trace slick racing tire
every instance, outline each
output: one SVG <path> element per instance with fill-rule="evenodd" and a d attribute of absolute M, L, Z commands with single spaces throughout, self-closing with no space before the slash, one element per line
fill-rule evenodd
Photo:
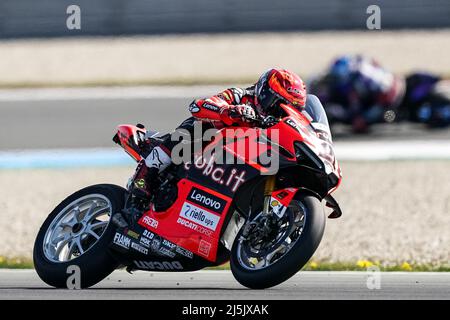
<path fill-rule="evenodd" d="M 33 256 L 34 266 L 40 278 L 49 285 L 58 288 L 66 288 L 70 286 L 84 288 L 90 287 L 102 280 L 117 268 L 119 264 L 112 255 L 109 246 L 113 239 L 116 229 L 110 218 L 115 213 L 123 209 L 126 190 L 118 186 L 109 184 L 100 184 L 87 187 L 72 194 L 59 204 L 48 216 L 39 231 L 34 245 Z"/>
<path fill-rule="evenodd" d="M 323 235 L 325 227 L 325 216 L 323 208 L 319 199 L 308 194 L 298 194 L 291 202 L 287 210 L 301 210 L 303 218 L 297 234 L 295 240 L 290 242 L 290 246 L 287 245 L 283 248 L 284 252 L 277 253 L 280 257 L 272 263 L 267 263 L 267 259 L 261 258 L 263 262 L 250 262 L 253 258 L 249 258 L 245 256 L 245 252 L 250 252 L 250 256 L 253 251 L 248 249 L 243 249 L 245 241 L 242 241 L 242 235 L 244 228 L 241 228 L 233 244 L 230 261 L 231 270 L 236 280 L 244 286 L 253 289 L 262 289 L 272 287 L 285 281 L 298 272 L 308 261 L 312 256 L 319 245 Z"/>

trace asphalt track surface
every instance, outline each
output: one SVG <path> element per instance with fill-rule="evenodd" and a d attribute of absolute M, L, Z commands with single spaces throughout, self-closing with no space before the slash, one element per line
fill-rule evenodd
<path fill-rule="evenodd" d="M 130 97 L 106 99 L 87 98 L 71 100 L 32 100 L 0 101 L 0 150 L 72 148 L 113 147 L 112 137 L 118 124 L 129 123 L 133 124 L 142 123 L 149 129 L 165 132 L 169 132 L 190 115 L 187 108 L 193 97 L 156 97 L 140 98 Z M 418 124 L 396 124 L 392 125 L 377 125 L 371 135 L 349 135 L 343 128 L 337 128 L 334 132 L 335 140 L 408 140 L 412 139 L 435 140 L 450 139 L 450 129 L 429 130 Z"/>
<path fill-rule="evenodd" d="M 155 130 L 168 131 L 174 128 L 189 115 L 187 106 L 190 101 L 185 98 L 166 99 L 158 98 L 154 99 L 84 100 L 60 101 L 27 101 L 1 102 L 0 133 L 0 150 L 11 149 L 75 148 L 84 147 L 110 147 L 115 146 L 111 139 L 118 124 L 131 123 L 129 124 L 143 123 L 150 129 Z"/>
<path fill-rule="evenodd" d="M 378 273 L 379 278 L 373 278 L 375 273 L 357 272 L 301 272 L 279 286 L 264 290 L 250 290 L 241 286 L 233 277 L 230 271 L 205 271 L 181 273 L 159 273 L 137 272 L 131 275 L 122 270 L 116 271 L 106 279 L 89 289 L 79 290 L 55 289 L 48 286 L 40 280 L 34 270 L 0 270 L 0 299 L 149 299 L 153 300 L 157 299 L 204 300 L 213 299 L 222 300 L 240 300 L 265 299 L 269 300 L 322 299 L 422 299 L 450 299 L 450 273 Z M 372 288 L 368 288 L 368 281 Z"/>

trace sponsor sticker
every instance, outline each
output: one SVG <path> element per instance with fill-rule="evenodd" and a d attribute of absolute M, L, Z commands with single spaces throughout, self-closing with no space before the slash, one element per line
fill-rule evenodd
<path fill-rule="evenodd" d="M 129 249 L 130 247 L 131 239 L 124 235 L 117 232 L 116 233 L 114 237 L 113 243 L 118 245 L 126 249 Z"/>
<path fill-rule="evenodd" d="M 271 206 L 274 213 L 280 218 L 283 216 L 287 208 L 288 207 L 283 206 L 278 200 L 273 197 L 271 197 L 270 206 Z"/>
<path fill-rule="evenodd" d="M 156 238 L 154 238 L 151 243 L 151 249 L 154 251 L 158 251 L 161 245 L 161 240 Z"/>
<path fill-rule="evenodd" d="M 300 127 L 298 123 L 292 119 L 290 118 L 288 118 L 285 122 L 290 126 L 297 131 L 301 133 L 302 132 Z"/>
<path fill-rule="evenodd" d="M 173 258 L 176 256 L 176 253 L 170 250 L 165 247 L 160 247 L 158 251 L 161 254 L 168 257 Z"/>
<path fill-rule="evenodd" d="M 158 225 L 158 221 L 148 216 L 144 216 L 142 220 L 143 223 L 155 229 L 157 229 Z"/>
<path fill-rule="evenodd" d="M 148 248 L 152 247 L 151 246 L 151 243 L 155 236 L 155 234 L 147 230 L 144 230 L 140 239 L 140 244 Z"/>
<path fill-rule="evenodd" d="M 195 203 L 199 205 L 216 213 L 221 214 L 223 211 L 227 203 L 226 201 L 218 197 L 200 189 L 193 187 L 190 192 L 187 199 L 190 201 Z"/>
<path fill-rule="evenodd" d="M 217 112 L 220 110 L 219 107 L 208 103 L 204 103 L 203 106 L 204 108 L 212 111 Z"/>
<path fill-rule="evenodd" d="M 159 236 L 156 235 L 150 231 L 144 230 L 140 239 L 140 245 L 145 248 L 143 249 L 148 248 L 157 253 L 173 258 L 178 254 L 191 259 L 193 258 L 193 253 L 187 250 L 168 240 L 164 239 L 160 240 Z M 205 230 L 210 234 L 212 233 L 211 231 L 203 228 Z M 137 250 L 145 254 L 148 254 L 139 250 Z M 192 224 L 191 222 L 187 221 L 185 222 Z"/>
<path fill-rule="evenodd" d="M 139 234 L 131 230 L 128 230 L 127 233 L 128 236 L 135 239 L 139 239 Z"/>
<path fill-rule="evenodd" d="M 198 253 L 206 257 L 208 257 L 210 252 L 211 246 L 212 245 L 208 242 L 204 240 L 201 240 L 199 244 Z"/>
<path fill-rule="evenodd" d="M 190 259 L 193 259 L 193 254 L 192 252 L 185 249 L 181 247 L 177 246 L 175 251 L 179 254 Z"/>
<path fill-rule="evenodd" d="M 201 174 L 211 179 L 215 182 L 226 187 L 230 188 L 233 193 L 238 189 L 240 185 L 246 181 L 245 174 L 246 176 L 246 171 L 243 170 L 241 171 L 234 168 L 227 173 L 226 174 L 225 168 L 218 165 L 216 165 L 214 156 L 209 157 L 209 159 L 208 160 L 201 156 L 198 156 L 193 163 L 185 163 L 184 167 L 188 171 L 192 165 L 198 170 L 200 170 Z"/>
<path fill-rule="evenodd" d="M 215 231 L 220 220 L 220 217 L 201 208 L 192 204 L 185 202 L 182 207 L 180 214 L 180 216 L 188 220 L 200 225 L 213 231 Z"/>
<path fill-rule="evenodd" d="M 146 230 L 145 229 L 142 235 L 147 238 L 149 239 L 153 239 L 155 235 L 155 234 L 150 231 Z"/>
<path fill-rule="evenodd" d="M 276 195 L 277 198 L 281 200 L 285 198 L 288 194 L 286 191 L 283 191 L 279 193 Z"/>
<path fill-rule="evenodd" d="M 147 255 L 148 253 L 148 249 L 144 247 L 137 243 L 133 242 L 131 244 L 131 248 L 143 254 Z"/>
<path fill-rule="evenodd" d="M 203 234 L 207 236 L 211 236 L 213 232 L 210 230 L 198 225 L 194 223 L 180 217 L 177 219 L 177 223 L 183 225 L 183 226 L 191 229 L 201 234 Z"/>
<path fill-rule="evenodd" d="M 152 232 L 148 230 L 144 230 L 139 240 L 139 245 L 137 242 L 136 244 L 132 243 L 131 246 L 134 249 L 142 253 L 148 255 L 148 250 L 146 249 L 151 249 L 153 252 L 161 254 L 171 258 L 173 258 L 178 254 L 191 259 L 193 258 L 193 253 L 166 239 L 163 239 L 159 236 Z M 213 233 L 209 230 L 200 226 L 196 225 L 191 222 L 184 220 L 186 224 L 190 224 L 193 226 L 191 229 L 198 229 L 199 232 L 205 234 L 209 236 Z"/>
<path fill-rule="evenodd" d="M 140 269 L 147 270 L 182 270 L 184 269 L 182 265 L 179 261 L 134 261 L 135 266 Z"/>
<path fill-rule="evenodd" d="M 165 239 L 164 239 L 162 244 L 170 250 L 174 250 L 175 249 L 177 245 Z"/>
<path fill-rule="evenodd" d="M 151 246 L 151 240 L 145 237 L 141 237 L 140 240 L 140 244 L 148 248 Z"/>

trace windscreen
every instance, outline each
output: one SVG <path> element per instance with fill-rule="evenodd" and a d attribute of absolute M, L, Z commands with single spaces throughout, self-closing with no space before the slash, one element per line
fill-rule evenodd
<path fill-rule="evenodd" d="M 329 128 L 329 126 L 327 116 L 325 110 L 322 105 L 319 99 L 314 95 L 308 94 L 307 96 L 305 110 L 312 118 L 314 123 L 315 122 L 320 123 L 324 125 Z"/>

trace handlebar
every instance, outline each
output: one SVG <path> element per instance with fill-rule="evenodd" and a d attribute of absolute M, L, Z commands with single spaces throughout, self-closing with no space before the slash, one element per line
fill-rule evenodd
<path fill-rule="evenodd" d="M 252 122 L 258 124 L 259 127 L 265 128 L 270 127 L 278 123 L 278 119 L 274 118 L 276 117 L 270 116 L 264 117 L 258 114 L 257 114 L 255 119 L 247 118 Z M 230 110 L 230 117 L 234 118 L 238 118 L 242 117 L 239 113 L 235 112 L 232 108 L 232 110 Z"/>
<path fill-rule="evenodd" d="M 279 120 L 272 116 L 263 117 L 261 116 L 257 116 L 257 118 L 253 120 L 254 122 L 258 123 L 259 126 L 263 128 L 271 127 L 272 126 L 279 122 Z"/>

